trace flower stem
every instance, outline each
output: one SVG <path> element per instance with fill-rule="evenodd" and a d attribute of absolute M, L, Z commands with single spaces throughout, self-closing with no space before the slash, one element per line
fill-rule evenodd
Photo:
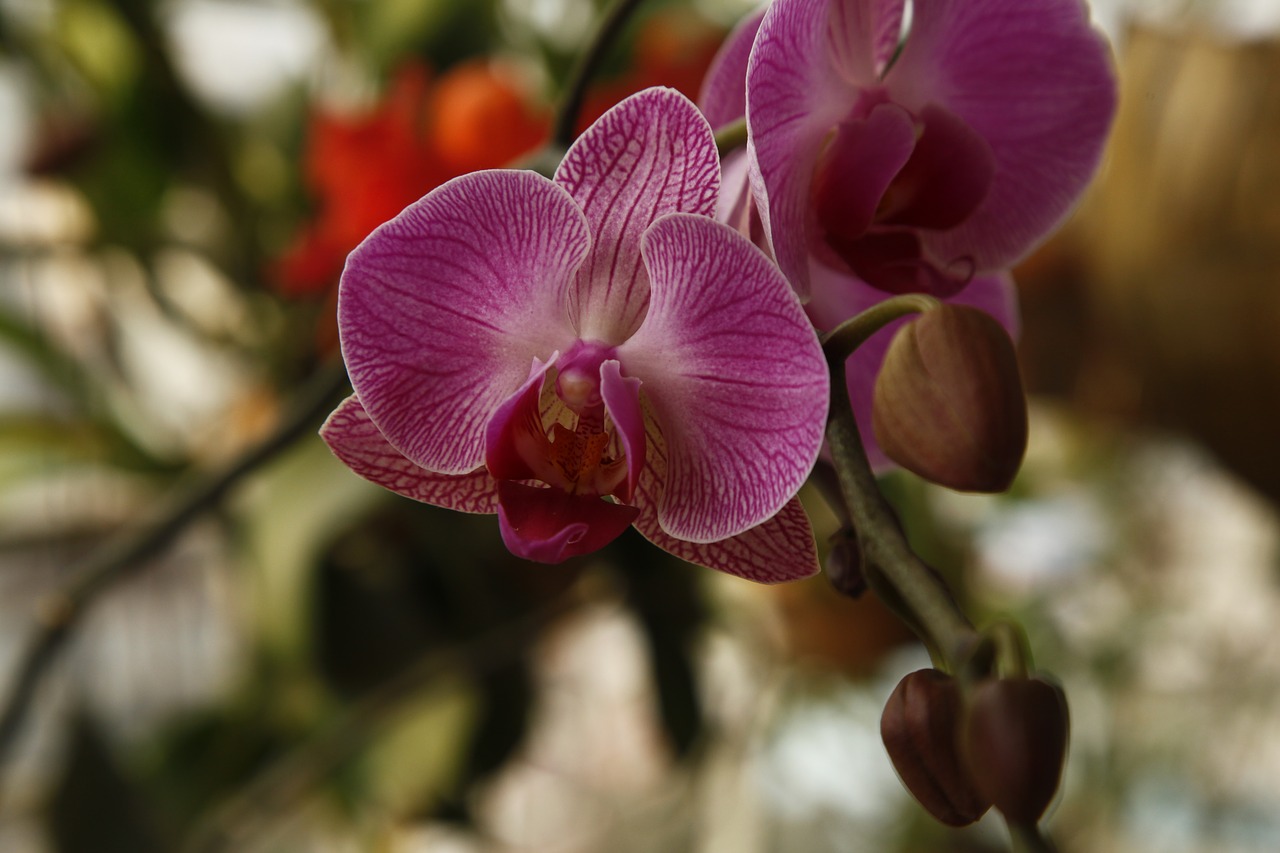
<path fill-rule="evenodd" d="M 1047 836 L 1043 835 L 1035 824 L 1014 824 L 1010 823 L 1009 828 L 1013 853 L 1057 853 L 1056 848 Z"/>
<path fill-rule="evenodd" d="M 855 348 L 890 321 L 911 313 L 933 310 L 939 304 L 936 299 L 919 293 L 890 298 L 846 322 L 825 338 L 824 346 L 832 376 L 832 399 L 827 429 L 827 436 L 844 501 L 860 544 L 867 581 L 876 594 L 916 631 L 942 665 L 954 672 L 979 644 L 981 639 L 938 574 L 914 553 L 895 514 L 879 490 L 867 458 L 849 399 L 845 378 L 845 361 Z"/>
<path fill-rule="evenodd" d="M 628 20 L 640 5 L 643 0 L 616 0 L 602 20 L 586 51 L 581 53 L 570 75 L 566 90 L 555 119 L 550 144 L 558 149 L 567 149 L 574 139 L 576 127 L 587 87 Z"/>
<path fill-rule="evenodd" d="M 732 151 L 746 144 L 748 136 L 745 116 L 716 129 L 714 135 L 718 152 L 721 158 Z"/>

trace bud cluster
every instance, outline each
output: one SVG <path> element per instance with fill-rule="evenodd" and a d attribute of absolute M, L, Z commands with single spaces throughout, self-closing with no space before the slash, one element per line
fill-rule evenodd
<path fill-rule="evenodd" d="M 937 669 L 923 669 L 904 676 L 891 695 L 882 714 L 881 732 L 888 754 L 905 787 L 932 816 L 951 827 L 974 823 L 994 804 L 1011 824 L 1032 825 L 1039 819 L 1057 792 L 1064 761 L 1069 727 L 1066 700 L 1060 688 L 1043 679 L 1033 677 L 985 678 L 968 685 Z"/>

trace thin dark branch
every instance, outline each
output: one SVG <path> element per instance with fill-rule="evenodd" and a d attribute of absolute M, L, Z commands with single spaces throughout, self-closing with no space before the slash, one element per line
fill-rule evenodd
<path fill-rule="evenodd" d="M 183 529 L 217 505 L 242 478 L 279 454 L 301 437 L 313 431 L 349 385 L 342 364 L 333 364 L 316 374 L 299 395 L 295 407 L 274 433 L 223 471 L 197 483 L 141 529 L 124 532 L 72 568 L 69 582 L 40 601 L 37 607 L 35 627 L 16 668 L 0 720 L 0 769 L 4 766 L 46 673 L 82 620 L 84 613 L 110 585 L 147 566 L 150 560 L 160 554 Z"/>
<path fill-rule="evenodd" d="M 616 0 L 603 19 L 587 50 L 581 54 L 571 73 L 553 128 L 551 145 L 566 150 L 573 141 L 577 124 L 587 87 L 630 17 L 644 0 Z"/>

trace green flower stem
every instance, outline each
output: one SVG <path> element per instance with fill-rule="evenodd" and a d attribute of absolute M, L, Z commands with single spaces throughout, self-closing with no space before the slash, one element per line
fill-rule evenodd
<path fill-rule="evenodd" d="M 1036 825 L 1010 824 L 1009 828 L 1013 853 L 1057 853 L 1057 849 L 1047 836 L 1043 835 Z"/>
<path fill-rule="evenodd" d="M 586 51 L 580 54 L 578 61 L 571 72 L 564 96 L 556 115 L 550 145 L 561 150 L 567 149 L 574 139 L 574 132 L 588 85 L 629 19 L 644 0 L 617 0 L 604 16 Z"/>
<path fill-rule="evenodd" d="M 940 577 L 914 553 L 895 514 L 879 490 L 864 450 L 845 384 L 845 361 L 854 349 L 889 322 L 909 314 L 933 310 L 941 303 L 920 293 L 890 298 L 843 324 L 823 340 L 832 378 L 832 400 L 826 433 L 845 504 L 858 536 L 866 579 L 875 593 L 916 631 L 942 665 L 954 672 L 980 643 L 981 637 L 964 615 Z"/>
<path fill-rule="evenodd" d="M 748 137 L 745 117 L 715 129 L 715 140 L 718 152 L 722 158 L 732 151 L 745 145 Z"/>

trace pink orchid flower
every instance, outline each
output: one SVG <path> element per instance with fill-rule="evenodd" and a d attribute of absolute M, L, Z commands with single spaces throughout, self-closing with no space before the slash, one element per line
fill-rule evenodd
<path fill-rule="evenodd" d="M 817 570 L 813 534 L 795 495 L 814 463 L 823 436 L 829 380 L 816 335 L 784 277 L 748 240 L 711 218 L 719 191 L 719 164 L 711 128 L 690 101 L 671 89 L 648 89 L 612 108 L 573 145 L 551 181 L 531 172 L 500 170 L 467 174 L 437 188 L 369 236 L 350 256 L 341 280 L 338 311 L 342 350 L 355 392 L 330 416 L 321 433 L 337 456 L 361 476 L 410 498 L 465 512 L 497 513 L 504 542 L 514 554 L 553 563 L 602 548 L 630 525 L 678 557 L 767 583 L 805 576 Z"/>
<path fill-rule="evenodd" d="M 1106 42 L 1092 30 L 1079 0 L 915 0 L 908 31 L 903 39 L 904 0 L 775 0 L 772 6 L 744 20 L 726 40 L 705 81 L 699 104 L 717 128 L 748 116 L 748 147 L 726 156 L 719 219 L 733 224 L 772 252 L 800 294 L 816 327 L 826 331 L 896 292 L 929 292 L 951 302 L 981 308 L 996 318 L 1016 339 L 1019 323 L 1013 280 L 1003 268 L 1024 256 L 1069 210 L 1096 168 L 1115 107 L 1115 83 Z M 871 337 L 845 363 L 848 391 L 870 461 L 878 471 L 892 466 L 873 438 L 871 415 L 874 382 L 899 321 Z"/>
<path fill-rule="evenodd" d="M 764 12 L 745 23 L 731 36 L 705 84 L 702 102 L 710 120 L 716 127 L 746 114 L 749 140 L 745 159 L 725 170 L 749 178 L 760 236 L 802 297 L 811 293 L 813 262 L 890 292 L 955 293 L 976 275 L 1000 271 L 1018 261 L 1066 215 L 1097 168 L 1115 107 L 1116 87 L 1108 44 L 1091 26 L 1082 0 L 914 0 L 906 16 L 907 0 L 777 0 Z M 725 196 L 742 213 L 742 176 Z"/>

